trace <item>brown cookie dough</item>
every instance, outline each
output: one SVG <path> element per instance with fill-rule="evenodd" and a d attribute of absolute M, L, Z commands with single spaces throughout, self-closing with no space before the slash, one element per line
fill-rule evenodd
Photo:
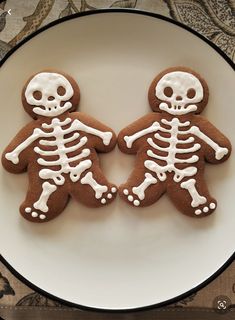
<path fill-rule="evenodd" d="M 90 207 L 99 207 L 110 203 L 115 198 L 117 189 L 115 185 L 108 182 L 99 166 L 99 161 L 97 153 L 110 151 L 115 147 L 116 141 L 115 133 L 108 127 L 89 116 L 80 112 L 76 112 L 80 96 L 78 84 L 69 75 L 51 70 L 38 73 L 32 76 L 27 82 L 23 89 L 22 96 L 22 102 L 25 110 L 34 120 L 25 126 L 15 137 L 6 148 L 2 156 L 2 163 L 5 169 L 12 173 L 20 173 L 28 170 L 29 178 L 29 184 L 26 198 L 20 207 L 20 211 L 23 217 L 34 222 L 43 222 L 51 220 L 60 214 L 66 206 L 70 196 Z"/>
<path fill-rule="evenodd" d="M 216 164 L 226 161 L 231 154 L 231 144 L 227 138 L 205 118 L 199 115 L 207 105 L 209 94 L 208 87 L 204 79 L 197 73 L 187 68 L 181 67 L 174 67 L 161 72 L 151 83 L 148 94 L 150 106 L 153 112 L 145 116 L 126 127 L 119 133 L 118 140 L 119 147 L 122 152 L 137 155 L 135 168 L 125 184 L 121 185 L 119 191 L 121 197 L 130 204 L 137 207 L 147 206 L 156 202 L 166 192 L 177 208 L 186 215 L 194 217 L 201 217 L 211 214 L 216 208 L 217 202 L 209 193 L 204 176 L 205 162 Z"/>

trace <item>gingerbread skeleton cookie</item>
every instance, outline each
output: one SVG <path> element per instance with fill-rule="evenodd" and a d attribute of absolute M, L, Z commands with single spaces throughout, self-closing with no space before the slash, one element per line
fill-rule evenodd
<path fill-rule="evenodd" d="M 29 185 L 26 197 L 20 208 L 21 215 L 32 222 L 44 222 L 52 219 L 62 212 L 71 196 L 87 206 L 98 207 L 110 203 L 115 198 L 117 189 L 115 185 L 108 182 L 100 168 L 97 152 L 110 152 L 116 144 L 116 137 L 113 130 L 87 115 L 80 112 L 75 112 L 80 98 L 79 88 L 76 82 L 68 75 L 56 72 L 47 71 L 38 73 L 28 80 L 22 92 L 22 101 L 25 111 L 34 119 L 21 130 L 7 147 L 2 156 L 2 163 L 6 170 L 13 173 L 20 173 L 27 170 L 29 175 Z"/>
<path fill-rule="evenodd" d="M 211 214 L 216 208 L 217 202 L 209 193 L 204 176 L 205 162 L 217 164 L 227 160 L 231 152 L 231 144 L 227 138 L 205 118 L 200 115 L 207 104 L 209 94 L 206 82 L 195 72 L 186 68 L 178 67 L 164 70 L 153 81 L 149 89 L 149 102 L 153 112 L 134 122 L 121 131 L 118 137 L 119 148 L 123 152 L 137 155 L 135 168 L 125 184 L 120 186 L 120 196 L 132 206 L 147 206 L 156 202 L 164 193 L 168 195 L 178 209 L 184 214 L 195 217 L 201 217 Z"/>

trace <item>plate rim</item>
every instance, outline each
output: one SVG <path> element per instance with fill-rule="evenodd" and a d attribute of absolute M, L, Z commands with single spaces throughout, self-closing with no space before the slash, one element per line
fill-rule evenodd
<path fill-rule="evenodd" d="M 23 276 L 0 254 L 0 260 L 6 268 L 8 268 L 15 277 L 24 284 L 36 292 L 69 307 L 76 308 L 86 311 L 90 311 L 102 313 L 126 313 L 144 311 L 150 310 L 156 308 L 164 307 L 177 302 L 191 295 L 205 287 L 215 279 L 223 272 L 224 272 L 235 259 L 235 250 L 234 252 L 221 267 L 205 280 L 189 290 L 177 296 L 159 303 L 149 305 L 140 307 L 117 309 L 113 309 L 94 307 L 84 305 L 68 301 L 50 293 L 40 288 L 28 280 Z M 98 14 L 119 13 L 149 16 L 150 17 L 168 22 L 181 28 L 189 32 L 199 38 L 211 47 L 229 64 L 231 68 L 235 71 L 235 63 L 218 47 L 215 44 L 193 29 L 182 23 L 160 14 L 137 9 L 119 8 L 109 8 L 105 9 L 100 9 L 80 12 L 64 17 L 58 19 L 49 23 L 27 36 L 7 52 L 0 62 L 0 69 L 3 65 L 13 53 L 26 43 L 39 34 L 49 29 L 66 21 L 72 20 L 81 17 Z"/>

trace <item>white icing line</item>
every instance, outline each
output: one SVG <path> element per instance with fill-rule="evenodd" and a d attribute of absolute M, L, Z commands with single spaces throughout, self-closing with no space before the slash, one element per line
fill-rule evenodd
<path fill-rule="evenodd" d="M 157 179 L 153 177 L 150 173 L 145 173 L 145 178 L 144 180 L 139 186 L 135 187 L 132 188 L 133 193 L 137 195 L 139 199 L 139 200 L 143 200 L 145 197 L 145 192 L 148 187 L 153 184 L 155 184 L 157 183 Z"/>
<path fill-rule="evenodd" d="M 190 179 L 180 184 L 181 188 L 186 189 L 189 193 L 192 199 L 191 205 L 192 207 L 196 207 L 207 202 L 207 199 L 199 194 L 195 186 L 196 182 L 196 180 L 194 179 Z"/>
<path fill-rule="evenodd" d="M 95 197 L 96 199 L 100 199 L 102 197 L 103 193 L 107 192 L 108 188 L 108 187 L 104 185 L 100 185 L 93 177 L 93 173 L 92 172 L 88 172 L 81 180 L 81 184 L 88 184 L 95 192 Z"/>
<path fill-rule="evenodd" d="M 43 212 L 47 212 L 49 209 L 47 205 L 47 202 L 51 194 L 55 192 L 57 188 L 56 186 L 51 184 L 48 182 L 44 182 L 42 185 L 43 190 L 37 202 L 34 203 L 34 208 Z"/>

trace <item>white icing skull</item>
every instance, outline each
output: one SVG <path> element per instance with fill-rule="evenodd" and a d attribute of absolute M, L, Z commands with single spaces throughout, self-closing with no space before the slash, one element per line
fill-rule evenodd
<path fill-rule="evenodd" d="M 63 75 L 57 73 L 43 72 L 36 75 L 31 79 L 26 88 L 25 93 L 26 100 L 30 105 L 37 106 L 33 108 L 34 113 L 45 116 L 52 117 L 57 116 L 63 113 L 72 107 L 72 104 L 68 100 L 74 95 L 74 91 L 70 83 Z"/>
<path fill-rule="evenodd" d="M 193 74 L 185 72 L 179 71 L 174 71 L 176 72 L 171 72 L 164 75 L 157 84 L 155 89 L 155 93 L 156 97 L 164 102 L 160 103 L 159 108 L 160 109 L 169 113 L 173 115 L 182 115 L 197 110 L 196 104 L 203 100 L 203 88 L 201 82 Z"/>

